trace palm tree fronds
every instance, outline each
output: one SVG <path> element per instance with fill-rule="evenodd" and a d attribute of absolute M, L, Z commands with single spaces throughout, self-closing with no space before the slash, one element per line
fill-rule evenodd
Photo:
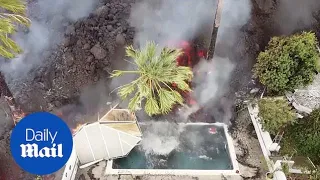
<path fill-rule="evenodd" d="M 4 47 L 0 45 L 0 55 L 7 58 L 14 58 L 14 54 L 13 54 L 10 52 Z"/>
<path fill-rule="evenodd" d="M 150 60 L 152 60 L 156 55 L 156 51 L 157 45 L 152 41 L 148 43 L 147 42 L 147 46 L 145 51 L 146 53 L 147 58 Z"/>
<path fill-rule="evenodd" d="M 0 33 L 0 38 L 1 42 L 5 48 L 12 49 L 12 51 L 17 52 L 15 53 L 20 53 L 22 50 L 13 40 L 1 34 Z"/>
<path fill-rule="evenodd" d="M 21 53 L 22 51 L 22 49 L 10 38 L 4 35 L 2 34 L 4 33 L 0 33 L 0 48 L 1 46 L 0 54 L 5 57 L 8 58 L 14 58 L 15 54 L 17 53 Z"/>
<path fill-rule="evenodd" d="M 123 71 L 117 70 L 113 71 L 111 77 L 117 77 L 125 74 L 126 73 L 135 73 L 140 76 L 139 78 L 126 85 L 119 87 L 118 95 L 122 98 L 126 98 L 136 90 L 134 97 L 130 99 L 128 107 L 132 112 L 140 109 L 142 100 L 146 99 L 145 111 L 148 115 L 165 114 L 169 113 L 175 103 L 183 104 L 184 100 L 180 93 L 171 87 L 174 82 L 178 88 L 184 91 L 192 91 L 186 81 L 190 81 L 194 75 L 190 67 L 181 67 L 177 65 L 176 60 L 184 52 L 180 49 L 173 49 L 165 48 L 161 49 L 160 54 L 157 56 L 157 45 L 153 42 L 147 42 L 145 47 L 139 51 L 130 46 L 126 47 L 126 55 L 134 60 L 133 63 L 137 65 L 137 70 L 133 71 Z"/>
<path fill-rule="evenodd" d="M 1 7 L 0 16 L 0 55 L 6 58 L 14 58 L 17 53 L 21 53 L 22 49 L 10 38 L 10 35 L 16 32 L 16 24 L 20 24 L 28 26 L 29 25 L 31 21 L 25 16 L 26 4 L 26 3 L 21 0 L 0 0 L 0 9 Z"/>
<path fill-rule="evenodd" d="M 160 114 L 161 112 L 161 111 L 156 100 L 152 97 L 148 97 L 150 98 L 147 98 L 145 106 L 145 111 L 149 116 L 157 114 Z"/>
<path fill-rule="evenodd" d="M 175 81 L 175 83 L 177 86 L 177 87 L 183 91 L 191 91 L 191 90 L 188 84 L 184 81 Z"/>
<path fill-rule="evenodd" d="M 178 67 L 177 68 L 177 74 L 181 76 L 182 76 L 182 78 L 189 81 L 190 80 L 193 78 L 193 73 L 191 68 L 189 67 L 184 66 L 180 66 Z"/>
<path fill-rule="evenodd" d="M 112 78 L 113 77 L 118 77 L 124 74 L 124 71 L 117 70 L 113 70 L 113 72 L 112 72 L 110 77 Z"/>
<path fill-rule="evenodd" d="M 182 105 L 184 100 L 183 99 L 183 98 L 180 93 L 174 90 L 173 89 L 172 94 L 177 103 L 178 103 Z"/>
<path fill-rule="evenodd" d="M 2 18 L 6 18 L 6 19 L 10 20 L 11 23 L 14 22 L 28 26 L 30 25 L 31 20 L 28 18 L 21 15 L 16 14 L 4 13 L 0 13 L 0 17 Z"/>
<path fill-rule="evenodd" d="M 137 59 L 138 57 L 138 52 L 134 49 L 132 45 L 128 46 L 127 46 L 125 50 L 126 54 L 126 56 L 132 58 L 133 59 Z"/>
<path fill-rule="evenodd" d="M 159 98 L 159 102 L 161 111 L 163 114 L 167 114 L 171 109 L 173 104 L 175 104 L 176 100 L 171 91 L 169 91 L 163 88 L 161 88 L 160 90 L 159 88 L 158 94 Z"/>
<path fill-rule="evenodd" d="M 148 79 L 144 79 L 138 84 L 137 84 L 139 92 L 140 92 L 142 96 L 147 96 L 151 94 L 152 94 L 152 87 L 149 86 L 151 85 L 147 83 Z"/>
<path fill-rule="evenodd" d="M 130 101 L 128 105 L 128 107 L 132 112 L 136 111 L 140 109 L 141 101 L 142 101 L 142 97 L 141 97 L 139 92 L 136 92 L 135 96 L 134 97 L 130 99 Z"/>
<path fill-rule="evenodd" d="M 15 32 L 15 27 L 11 22 L 9 19 L 4 19 L 0 18 L 0 33 L 5 34 L 5 35 L 10 34 Z"/>
<path fill-rule="evenodd" d="M 160 59 L 164 62 L 166 62 L 163 64 L 168 64 L 175 63 L 177 58 L 183 54 L 183 53 L 182 49 L 175 49 L 163 48 L 163 49 L 160 55 Z"/>
<path fill-rule="evenodd" d="M 24 1 L 20 0 L 0 0 L 0 7 L 8 11 L 18 14 L 25 14 L 26 4 Z"/>
<path fill-rule="evenodd" d="M 127 98 L 129 95 L 135 91 L 135 84 L 128 84 L 123 87 L 119 89 L 121 90 L 118 91 L 118 95 L 123 99 Z"/>

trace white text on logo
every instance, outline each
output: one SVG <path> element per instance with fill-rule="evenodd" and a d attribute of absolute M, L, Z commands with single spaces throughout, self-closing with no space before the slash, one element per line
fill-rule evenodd
<path fill-rule="evenodd" d="M 35 131 L 32 129 L 28 128 L 27 130 L 26 128 L 26 141 L 34 141 L 34 140 L 38 142 L 50 141 L 52 145 L 51 147 L 44 147 L 40 149 L 39 150 L 38 144 L 34 143 L 30 144 L 31 143 L 26 144 L 22 144 L 20 145 L 21 149 L 21 156 L 25 158 L 26 157 L 42 157 L 40 158 L 47 157 L 63 157 L 62 148 L 62 144 L 60 144 L 56 145 L 54 142 L 58 132 L 55 132 L 53 135 L 48 129 L 44 129 L 42 133 L 42 131 Z M 32 134 L 31 136 L 30 138 L 30 134 Z"/>

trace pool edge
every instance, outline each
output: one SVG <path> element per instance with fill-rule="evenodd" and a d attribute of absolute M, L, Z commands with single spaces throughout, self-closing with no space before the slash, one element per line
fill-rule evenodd
<path fill-rule="evenodd" d="M 113 160 L 111 160 L 107 161 L 107 166 L 105 170 L 105 176 L 112 175 L 130 175 L 137 176 L 150 175 L 159 176 L 163 175 L 184 176 L 206 176 L 204 177 L 213 176 L 217 176 L 221 177 L 222 175 L 225 176 L 240 176 L 239 166 L 237 161 L 236 156 L 235 150 L 232 138 L 228 132 L 228 127 L 226 124 L 220 123 L 188 123 L 186 124 L 201 125 L 214 125 L 223 126 L 228 146 L 228 151 L 229 155 L 232 165 L 233 168 L 230 170 L 200 170 L 178 169 L 114 169 L 113 166 Z"/>

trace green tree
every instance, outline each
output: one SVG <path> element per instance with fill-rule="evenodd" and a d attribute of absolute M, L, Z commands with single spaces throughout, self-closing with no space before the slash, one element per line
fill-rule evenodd
<path fill-rule="evenodd" d="M 305 117 L 294 124 L 287 127 L 285 136 L 284 140 L 284 144 L 290 144 L 291 148 L 296 150 L 297 154 L 305 156 L 310 157 L 311 160 L 318 165 L 320 165 L 320 109 L 315 109 L 309 116 Z"/>
<path fill-rule="evenodd" d="M 191 68 L 177 65 L 176 60 L 183 53 L 181 49 L 175 49 L 163 48 L 158 51 L 157 45 L 153 42 L 148 42 L 144 48 L 140 50 L 135 49 L 131 46 L 126 47 L 126 55 L 134 60 L 132 61 L 136 68 L 131 71 L 114 70 L 111 77 L 115 77 L 127 74 L 134 74 L 138 76 L 135 80 L 128 84 L 119 87 L 118 95 L 123 99 L 128 98 L 129 95 L 134 94 L 134 96 L 130 99 L 128 107 L 132 112 L 140 109 L 142 101 L 145 101 L 144 110 L 149 115 L 165 114 L 171 111 L 172 108 L 176 103 L 183 104 L 183 99 L 181 95 L 177 90 L 187 91 L 191 91 L 191 90 L 187 82 L 191 80 L 193 76 Z M 177 89 L 172 88 L 172 84 L 176 84 Z"/>
<path fill-rule="evenodd" d="M 279 132 L 282 128 L 289 124 L 292 124 L 295 120 L 295 114 L 293 110 L 291 110 L 290 106 L 289 106 L 287 101 L 283 99 L 262 99 L 258 101 L 259 111 L 259 116 L 261 119 L 262 126 L 265 130 L 274 135 Z"/>
<path fill-rule="evenodd" d="M 255 78 L 258 78 L 261 83 L 267 87 L 267 89 L 276 93 L 282 93 L 285 91 L 291 91 L 301 86 L 309 85 L 312 82 L 317 71 L 319 71 L 319 53 L 317 49 L 318 42 L 314 33 L 308 32 L 304 32 L 301 34 L 297 34 L 292 36 L 286 37 L 273 37 L 270 41 L 265 51 L 260 53 L 257 59 L 257 63 L 255 65 L 253 70 Z"/>
<path fill-rule="evenodd" d="M 22 51 L 20 47 L 10 38 L 10 35 L 14 34 L 16 32 L 17 26 L 18 25 L 20 24 L 25 25 L 29 25 L 30 21 L 25 15 L 26 7 L 26 3 L 21 0 L 0 0 L 0 55 L 7 58 L 14 58 L 17 53 L 21 53 Z"/>

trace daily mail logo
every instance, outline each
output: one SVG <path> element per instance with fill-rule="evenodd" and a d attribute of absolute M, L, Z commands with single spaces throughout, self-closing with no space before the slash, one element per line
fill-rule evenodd
<path fill-rule="evenodd" d="M 44 112 L 36 113 L 27 116 L 20 121 L 13 130 L 11 135 L 10 146 L 12 155 L 15 160 L 20 167 L 26 171 L 33 174 L 42 175 L 46 175 L 51 174 L 57 171 L 63 167 L 66 163 L 71 155 L 73 144 L 73 140 L 72 135 L 70 130 L 63 120 L 56 116 L 52 114 Z"/>
<path fill-rule="evenodd" d="M 21 156 L 25 158 L 28 157 L 32 158 L 33 157 L 42 157 L 40 158 L 47 157 L 63 157 L 63 153 L 62 149 L 63 145 L 61 143 L 59 144 L 54 143 L 58 133 L 57 131 L 53 133 L 48 130 L 50 129 L 44 129 L 42 133 L 42 131 L 36 131 L 32 129 L 28 128 L 26 130 L 26 141 L 29 142 L 35 141 L 38 142 L 46 141 L 51 142 L 52 146 L 50 147 L 44 147 L 40 149 L 39 148 L 38 144 L 35 143 L 31 144 L 30 143 L 26 144 L 22 144 L 20 145 L 21 149 Z"/>

